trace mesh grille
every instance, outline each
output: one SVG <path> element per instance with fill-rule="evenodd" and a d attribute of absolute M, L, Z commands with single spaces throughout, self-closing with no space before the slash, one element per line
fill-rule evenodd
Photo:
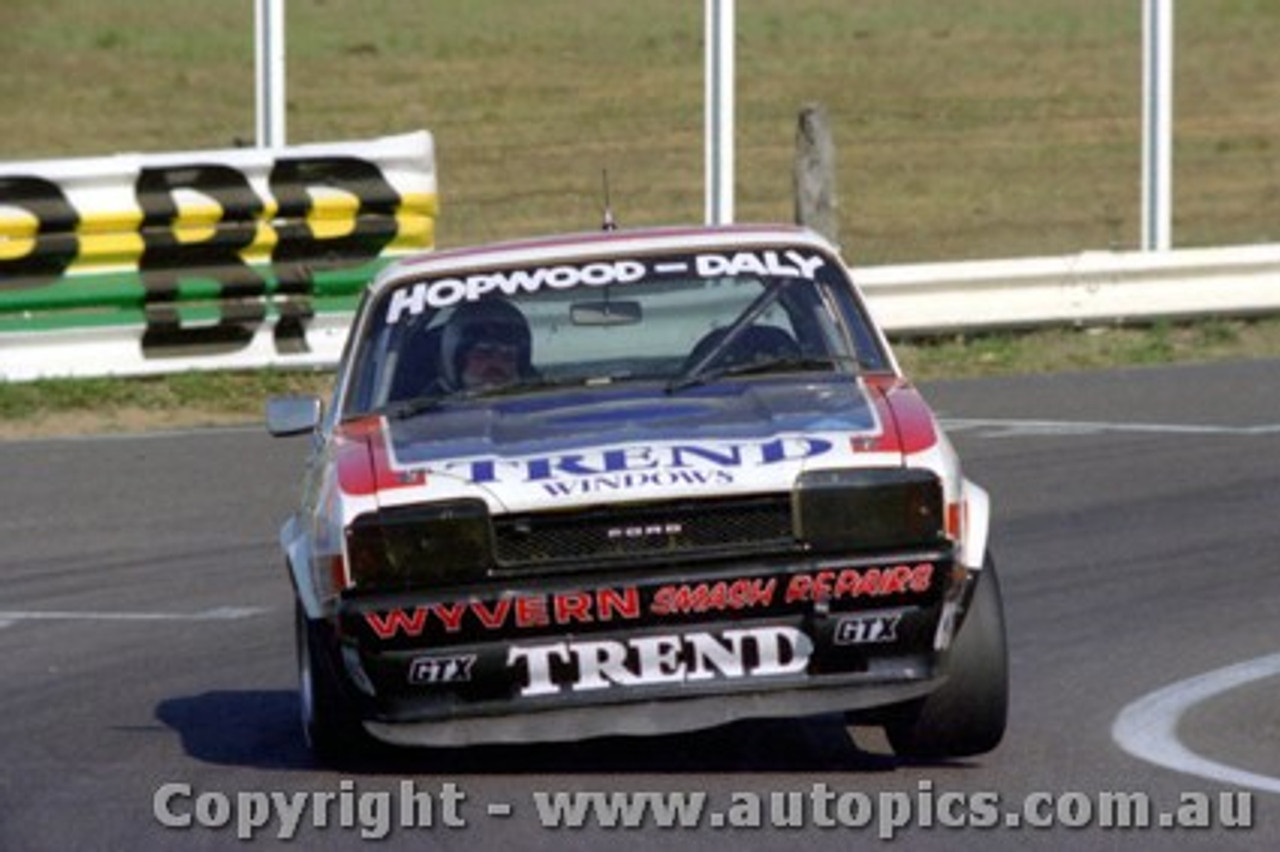
<path fill-rule="evenodd" d="M 792 531 L 790 498 L 786 495 L 721 501 L 687 501 L 583 511 L 521 515 L 494 519 L 498 565 L 510 568 L 588 561 L 658 558 L 692 555 L 710 555 L 737 551 L 786 550 L 796 547 Z"/>

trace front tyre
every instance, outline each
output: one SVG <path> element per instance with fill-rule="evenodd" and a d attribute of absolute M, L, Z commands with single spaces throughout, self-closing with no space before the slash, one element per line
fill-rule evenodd
<path fill-rule="evenodd" d="M 978 575 L 971 602 L 949 654 L 948 678 L 940 688 L 926 696 L 896 708 L 885 726 L 886 734 L 896 754 L 910 758 L 940 758 L 972 756 L 990 751 L 1001 742 L 1006 728 L 1009 692 L 1007 650 L 1002 598 L 994 563 L 989 554 L 983 569 Z"/>
<path fill-rule="evenodd" d="M 337 660 L 327 625 L 321 620 L 309 620 L 301 605 L 295 607 L 296 640 L 300 699 L 301 722 L 306 743 L 316 756 L 325 761 L 340 762 L 353 757 L 368 740 L 349 696 L 340 679 Z"/>

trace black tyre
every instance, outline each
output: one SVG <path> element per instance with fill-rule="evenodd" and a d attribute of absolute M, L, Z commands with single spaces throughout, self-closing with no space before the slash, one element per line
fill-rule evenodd
<path fill-rule="evenodd" d="M 897 755 L 912 758 L 941 758 L 970 756 L 991 751 L 1001 742 L 1006 728 L 1009 692 L 1007 651 L 1002 599 L 994 564 L 989 555 L 985 567 L 977 577 L 972 599 L 950 652 L 948 678 L 939 689 L 922 698 L 893 709 L 885 725 L 887 737 Z"/>
<path fill-rule="evenodd" d="M 367 744 L 368 739 L 348 693 L 340 679 L 334 645 L 327 626 L 323 621 L 309 619 L 300 604 L 296 606 L 296 636 L 302 728 L 307 744 L 317 757 L 330 762 L 344 762 L 358 753 Z"/>

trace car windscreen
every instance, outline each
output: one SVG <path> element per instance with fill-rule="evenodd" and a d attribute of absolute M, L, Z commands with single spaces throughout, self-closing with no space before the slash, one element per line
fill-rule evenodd
<path fill-rule="evenodd" d="M 480 269 L 404 282 L 380 292 L 367 311 L 355 352 L 344 412 L 347 416 L 388 407 L 402 401 L 441 398 L 470 391 L 476 362 L 504 360 L 511 377 L 504 384 L 494 379 L 491 389 L 661 381 L 671 390 L 721 377 L 793 370 L 875 371 L 889 369 L 887 360 L 840 263 L 812 248 L 780 248 L 599 259 L 514 268 Z"/>

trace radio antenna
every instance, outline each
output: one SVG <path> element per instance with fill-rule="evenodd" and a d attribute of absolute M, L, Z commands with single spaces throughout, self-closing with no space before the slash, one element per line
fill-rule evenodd
<path fill-rule="evenodd" d="M 607 169 L 602 169 L 602 177 L 604 200 L 604 208 L 602 230 L 607 231 L 613 231 L 617 230 L 617 224 L 611 206 L 609 183 Z"/>

